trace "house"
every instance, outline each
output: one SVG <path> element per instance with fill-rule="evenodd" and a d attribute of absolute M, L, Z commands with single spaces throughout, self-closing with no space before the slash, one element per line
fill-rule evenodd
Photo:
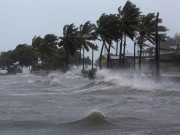
<path fill-rule="evenodd" d="M 133 68 L 134 66 L 134 53 L 129 53 L 128 51 L 125 55 L 125 67 L 128 68 Z M 110 61 L 111 67 L 115 69 L 119 67 L 118 65 L 119 63 L 119 55 L 115 55 L 111 54 L 110 59 Z M 107 66 L 107 55 L 105 56 L 103 56 L 101 62 L 102 60 L 102 68 L 106 68 Z M 135 60 L 136 64 L 138 61 L 138 57 L 139 57 L 137 53 L 135 55 Z M 122 61 L 123 59 L 123 54 L 122 56 Z"/>
<path fill-rule="evenodd" d="M 180 59 L 177 47 L 176 49 L 173 47 L 167 46 L 169 47 L 165 46 L 164 46 L 160 48 L 160 68 L 162 72 L 179 72 L 180 70 L 179 71 L 180 67 Z M 149 61 L 149 69 L 154 72 L 156 67 L 154 66 L 156 66 L 156 62 L 155 55 L 151 55 L 153 56 L 150 56 Z"/>

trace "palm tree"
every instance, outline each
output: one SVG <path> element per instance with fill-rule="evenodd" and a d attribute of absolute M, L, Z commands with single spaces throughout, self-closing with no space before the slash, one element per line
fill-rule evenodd
<path fill-rule="evenodd" d="M 148 48 L 151 46 L 146 43 L 147 41 L 148 40 L 144 38 L 144 41 L 142 45 L 141 44 L 141 37 L 139 36 L 137 36 L 134 41 L 135 41 L 135 42 L 139 49 L 138 54 L 139 52 L 139 60 L 141 56 L 141 64 L 143 59 L 142 58 L 143 49 L 148 47 Z M 141 49 L 140 50 L 140 48 L 141 48 Z M 140 54 L 141 54 L 141 55 L 140 56 Z"/>
<path fill-rule="evenodd" d="M 39 35 L 38 37 L 34 36 L 34 38 L 32 40 L 32 45 L 34 52 L 35 55 L 35 52 L 40 52 L 41 56 L 42 54 L 41 58 L 42 68 L 44 68 L 44 52 L 43 54 L 42 50 L 39 49 L 41 44 L 42 44 L 43 38 L 42 39 Z"/>
<path fill-rule="evenodd" d="M 136 68 L 136 44 L 137 44 L 134 40 L 134 62 L 133 67 L 134 65 L 134 71 Z"/>
<path fill-rule="evenodd" d="M 80 52 L 81 54 L 81 49 L 83 46 L 83 62 L 84 60 L 84 49 L 86 49 L 86 51 L 89 51 L 89 47 L 90 48 L 94 50 L 97 50 L 98 49 L 96 45 L 90 41 L 95 41 L 97 38 L 96 29 L 96 25 L 91 23 L 92 22 L 88 21 L 83 25 L 80 25 L 79 30 L 80 28 L 79 33 L 79 37 L 80 37 L 82 42 L 81 43 L 80 48 Z M 83 63 L 83 71 L 84 69 L 84 61 Z"/>
<path fill-rule="evenodd" d="M 110 66 L 110 55 L 111 47 L 113 47 L 112 44 L 113 41 L 116 41 L 117 42 L 120 36 L 119 36 L 120 34 L 118 24 L 118 19 L 117 15 L 113 14 L 108 15 L 104 14 L 103 13 L 97 22 L 97 29 L 96 31 L 99 36 L 100 37 L 102 42 L 103 42 L 101 49 L 100 58 L 100 63 L 99 61 L 100 66 L 100 70 L 102 67 L 101 65 L 102 53 L 105 46 L 108 54 L 107 57 L 107 68 L 111 67 Z M 108 48 L 107 46 L 108 44 Z"/>
<path fill-rule="evenodd" d="M 118 52 L 119 40 L 117 40 L 116 43 L 116 56 L 118 56 Z"/>
<path fill-rule="evenodd" d="M 132 41 L 135 36 L 135 32 L 132 26 L 138 24 L 139 20 L 140 13 L 139 8 L 137 8 L 135 4 L 133 4 L 129 1 L 127 1 L 121 12 L 121 7 L 118 8 L 119 14 L 119 25 L 121 33 L 120 42 L 121 40 L 120 44 L 119 57 L 119 67 L 122 67 L 122 60 L 121 56 L 122 56 L 123 37 L 124 35 L 124 47 L 123 60 L 123 64 L 124 66 L 125 58 L 126 41 L 126 36 L 130 38 Z"/>
<path fill-rule="evenodd" d="M 36 37 L 36 36 L 32 39 L 32 43 L 33 49 L 39 52 L 40 52 L 41 56 L 42 67 L 44 70 L 45 56 L 50 57 L 54 55 L 57 49 L 57 46 L 55 45 L 59 44 L 57 42 L 57 36 L 56 36 L 53 34 L 48 34 L 44 36 L 44 38 L 39 37 L 41 36 Z"/>
<path fill-rule="evenodd" d="M 69 55 L 74 56 L 75 53 L 77 53 L 77 51 L 80 47 L 82 41 L 78 34 L 78 28 L 75 27 L 74 24 L 69 24 L 71 25 L 65 25 L 63 29 L 63 35 L 62 37 L 58 37 L 62 40 L 59 43 L 59 47 L 63 47 L 65 51 L 66 55 L 66 59 L 65 66 L 66 64 L 66 69 L 69 70 Z"/>
<path fill-rule="evenodd" d="M 108 24 L 107 26 L 109 35 L 107 36 L 106 41 L 108 45 L 108 48 L 107 53 L 108 51 L 107 60 L 107 68 L 111 67 L 110 66 L 110 54 L 111 48 L 115 48 L 112 46 L 112 42 L 114 41 L 117 42 L 120 36 L 120 34 L 118 24 L 118 16 L 115 14 L 111 14 L 109 15 L 108 16 Z"/>
<path fill-rule="evenodd" d="M 102 59 L 102 53 L 105 46 L 107 51 L 106 41 L 105 43 L 106 33 L 106 29 L 107 19 L 107 15 L 106 14 L 102 14 L 98 20 L 97 21 L 97 27 L 96 32 L 101 39 L 102 43 L 103 42 L 100 53 L 99 64 L 100 69 L 102 69 L 101 61 Z"/>
<path fill-rule="evenodd" d="M 156 21 L 156 17 L 154 13 L 149 13 L 148 15 L 144 16 L 141 17 L 139 24 L 135 25 L 133 25 L 134 30 L 135 30 L 139 33 L 140 37 L 140 46 L 139 61 L 139 71 L 141 71 L 142 54 L 142 51 L 143 45 L 145 41 L 146 40 L 152 43 L 153 44 L 155 44 L 155 35 L 156 37 L 155 33 Z M 159 32 L 165 32 L 167 31 L 166 27 L 162 26 L 158 26 Z M 160 23 L 163 21 L 160 19 L 158 19 L 158 22 Z"/>

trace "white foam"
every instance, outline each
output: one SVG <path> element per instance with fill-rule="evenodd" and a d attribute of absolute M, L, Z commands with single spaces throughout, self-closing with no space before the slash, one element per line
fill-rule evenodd
<path fill-rule="evenodd" d="M 103 80 L 103 81 L 112 83 L 118 86 L 124 86 L 131 87 L 132 89 L 149 90 L 163 89 L 166 90 L 179 90 L 180 85 L 176 83 L 170 82 L 168 83 L 164 82 L 160 83 L 156 83 L 155 81 L 149 79 L 143 74 L 139 75 L 141 74 L 134 72 L 121 72 L 121 73 L 117 71 L 103 70 L 99 70 L 96 75 L 98 80 Z"/>
<path fill-rule="evenodd" d="M 33 82 L 30 78 L 28 81 L 28 83 L 34 83 L 34 80 Z"/>
<path fill-rule="evenodd" d="M 0 70 L 0 74 L 5 74 L 9 71 L 6 70 Z"/>

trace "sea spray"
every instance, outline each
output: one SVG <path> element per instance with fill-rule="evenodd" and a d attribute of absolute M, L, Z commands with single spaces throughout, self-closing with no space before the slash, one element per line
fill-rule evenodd
<path fill-rule="evenodd" d="M 112 70 L 101 70 L 96 73 L 97 81 L 101 80 L 102 81 L 113 84 L 117 86 L 124 87 L 130 87 L 131 89 L 148 90 L 155 90 L 159 89 L 170 90 L 179 90 L 179 85 L 178 83 L 168 82 L 169 83 L 165 82 L 157 83 L 153 80 L 148 78 L 148 77 L 141 73 L 141 74 L 134 72 L 127 72 L 129 71 L 120 72 Z M 172 85 L 176 87 L 171 87 Z"/>

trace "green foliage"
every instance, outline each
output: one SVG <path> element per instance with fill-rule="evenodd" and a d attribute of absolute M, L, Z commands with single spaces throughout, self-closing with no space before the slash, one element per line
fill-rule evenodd
<path fill-rule="evenodd" d="M 9 66 L 14 64 L 12 63 L 19 62 L 20 65 L 25 66 L 29 66 L 31 65 L 33 60 L 35 60 L 35 58 L 31 55 L 33 54 L 33 50 L 32 46 L 30 46 L 26 44 L 21 44 L 17 46 L 14 50 L 6 52 L 3 52 L 0 57 L 0 65 L 1 67 L 5 66 Z"/>
<path fill-rule="evenodd" d="M 48 34 L 44 36 L 44 38 L 39 37 L 41 36 L 37 37 L 35 36 L 32 41 L 32 45 L 34 49 L 35 50 L 40 52 L 42 56 L 44 53 L 45 55 L 49 55 L 49 56 L 54 54 L 57 48 L 56 44 L 57 45 L 58 44 L 57 40 L 58 40 L 57 36 L 56 36 L 52 34 Z"/>
<path fill-rule="evenodd" d="M 129 1 L 128 0 L 122 10 L 121 12 L 121 7 L 117 10 L 119 10 L 119 26 L 121 31 L 131 39 L 133 40 L 133 38 L 134 38 L 136 34 L 135 35 L 135 30 L 133 26 L 135 26 L 139 24 L 140 15 L 141 11 L 140 13 L 139 8 L 137 8 L 135 4 L 134 4 Z"/>
<path fill-rule="evenodd" d="M 120 36 L 120 31 L 118 25 L 118 19 L 117 15 L 113 14 L 108 15 L 104 14 L 102 14 L 97 22 L 97 29 L 96 31 L 97 33 L 100 37 L 102 41 L 104 41 L 109 44 L 114 40 L 117 41 Z"/>
<path fill-rule="evenodd" d="M 142 36 L 144 41 L 144 39 L 146 40 L 153 44 L 155 44 L 155 35 L 156 21 L 156 17 L 154 13 L 150 13 L 145 16 L 142 16 L 140 19 L 139 23 L 137 25 L 133 25 L 134 30 L 138 32 L 140 36 L 141 38 Z M 161 25 L 159 26 L 158 27 L 158 31 L 161 32 L 166 32 L 167 30 L 167 28 Z M 162 21 L 161 19 L 158 20 L 160 24 Z M 160 37 L 165 35 L 163 34 L 161 35 L 160 36 Z"/>
<path fill-rule="evenodd" d="M 118 16 L 114 14 L 106 15 L 107 14 L 102 14 L 98 21 L 97 22 L 97 29 L 96 31 L 99 36 L 103 42 L 103 44 L 101 50 L 100 57 L 102 57 L 102 53 L 104 46 L 105 46 L 108 53 L 107 65 L 107 69 L 109 67 L 110 59 L 110 51 L 111 47 L 115 48 L 112 45 L 113 40 L 117 42 L 118 40 L 121 36 L 121 34 L 118 23 L 119 23 L 118 18 Z M 100 69 L 101 67 L 101 58 L 100 60 Z M 108 48 L 107 46 L 106 44 L 108 44 Z"/>
<path fill-rule="evenodd" d="M 32 45 L 37 58 L 40 58 L 42 62 L 42 68 L 44 68 L 48 69 L 53 66 L 51 65 L 53 64 L 50 63 L 54 63 L 54 59 L 56 56 L 57 47 L 58 41 L 57 43 L 58 37 L 53 34 L 48 34 L 44 36 L 44 38 L 39 37 L 41 36 L 36 37 L 36 35 L 32 40 Z M 52 66 L 48 67 L 48 65 L 50 65 Z M 44 66 L 45 63 L 45 68 Z"/>
<path fill-rule="evenodd" d="M 66 52 L 67 53 L 71 55 L 72 57 L 75 54 L 80 47 L 82 39 L 81 41 L 81 39 L 78 35 L 78 28 L 75 28 L 74 24 L 69 24 L 71 25 L 65 25 L 63 29 L 63 37 L 60 37 L 61 40 L 59 44 L 59 47 L 63 47 Z"/>
<path fill-rule="evenodd" d="M 90 41 L 94 40 L 93 41 L 97 39 L 96 26 L 95 24 L 91 24 L 89 20 L 88 23 L 87 21 L 84 25 L 80 25 L 79 30 L 80 28 L 79 32 L 79 36 L 81 39 L 81 44 L 80 48 L 84 47 L 88 52 L 89 50 L 89 48 L 96 50 L 98 49 L 96 45 Z"/>

